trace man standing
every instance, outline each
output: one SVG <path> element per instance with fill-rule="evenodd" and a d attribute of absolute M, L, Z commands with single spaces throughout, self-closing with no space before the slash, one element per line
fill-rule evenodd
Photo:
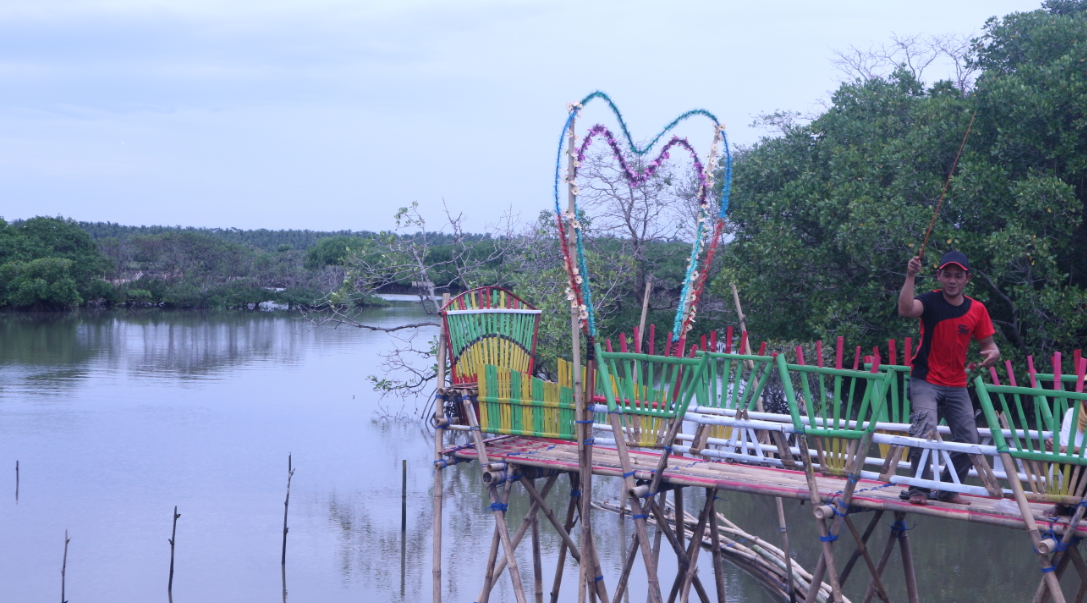
<path fill-rule="evenodd" d="M 920 319 L 920 342 L 913 360 L 907 395 L 912 407 L 910 437 L 926 438 L 937 426 L 941 415 L 945 418 L 955 442 L 975 444 L 979 441 L 974 412 L 967 390 L 966 358 L 971 338 L 978 340 L 983 358 L 981 368 L 991 367 L 999 358 L 999 351 L 993 340 L 994 329 L 984 304 L 962 294 L 971 279 L 969 263 L 964 253 L 953 251 L 942 256 L 937 273 L 940 290 L 914 295 L 915 276 L 923 269 L 918 257 L 909 260 L 906 277 L 898 302 L 898 311 L 901 316 Z M 971 464 L 965 453 L 952 453 L 951 458 L 960 481 L 964 481 Z M 909 492 L 910 504 L 925 505 L 928 501 L 929 489 L 911 485 Z M 941 491 L 939 501 L 956 504 L 971 504 L 954 492 Z M 912 446 L 910 453 L 912 475 L 916 475 L 922 450 Z M 931 470 L 927 462 L 922 478 L 932 479 Z"/>

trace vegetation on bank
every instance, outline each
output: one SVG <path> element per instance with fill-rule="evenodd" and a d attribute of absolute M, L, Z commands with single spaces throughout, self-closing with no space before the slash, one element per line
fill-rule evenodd
<path fill-rule="evenodd" d="M 783 120 L 781 137 L 765 139 L 737 157 L 730 218 L 736 233 L 714 285 L 719 294 L 736 281 L 745 295 L 750 328 L 762 337 L 808 341 L 840 335 L 867 348 L 914 332 L 914 322 L 897 317 L 895 304 L 909 258 L 917 253 L 951 165 L 974 111 L 976 118 L 924 257 L 930 269 L 943 252 L 954 249 L 967 253 L 975 275 L 967 293 L 985 303 L 993 317 L 1002 354 L 1013 359 L 1079 348 L 1087 337 L 1087 60 L 1087 1 L 1050 0 L 1039 10 L 990 19 L 965 58 L 978 77 L 971 87 L 942 81 L 926 87 L 904 66 L 883 77 L 862 77 L 837 89 L 826 112 L 804 125 Z M 938 288 L 932 269 L 917 291 Z"/>

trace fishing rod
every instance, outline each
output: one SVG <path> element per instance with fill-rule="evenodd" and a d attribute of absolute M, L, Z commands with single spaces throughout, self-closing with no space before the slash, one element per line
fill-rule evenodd
<path fill-rule="evenodd" d="M 942 204 L 963 149 L 971 131 L 976 116 L 977 110 L 975 109 L 973 113 L 967 129 L 944 186 L 936 207 L 931 221 L 926 232 L 923 242 L 917 257 L 919 259 L 923 258 L 923 254 L 932 230 L 937 219 L 939 210 Z"/>

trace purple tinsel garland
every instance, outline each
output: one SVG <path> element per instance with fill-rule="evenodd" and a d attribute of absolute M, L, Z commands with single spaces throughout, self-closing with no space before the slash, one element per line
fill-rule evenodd
<path fill-rule="evenodd" d="M 633 186 L 637 187 L 646 182 L 670 156 L 668 150 L 673 146 L 679 146 L 685 148 L 691 155 L 700 185 L 699 203 L 704 206 L 709 192 L 703 167 L 696 152 L 686 139 L 674 136 L 662 148 L 657 158 L 650 162 L 645 170 L 638 171 L 630 167 L 618 144 L 610 131 L 603 125 L 597 124 L 587 133 L 583 142 L 578 151 L 577 159 L 579 163 L 584 160 L 586 152 L 594 137 L 599 134 L 603 134 L 624 171 L 626 178 Z"/>

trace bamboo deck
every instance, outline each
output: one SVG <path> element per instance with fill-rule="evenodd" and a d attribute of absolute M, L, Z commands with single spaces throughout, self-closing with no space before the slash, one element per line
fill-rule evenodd
<path fill-rule="evenodd" d="M 672 454 L 662 481 L 675 486 L 714 487 L 722 490 L 805 500 L 811 499 L 803 471 L 710 461 Z M 1020 515 L 1002 513 L 993 509 L 998 499 L 964 495 L 971 505 L 956 505 L 930 501 L 927 506 L 912 505 L 898 497 L 903 486 L 861 479 L 852 498 L 853 508 L 909 513 L 920 516 L 930 516 L 1024 530 L 1027 526 Z M 574 472 L 578 471 L 577 444 L 573 442 L 511 436 L 503 436 L 485 440 L 489 462 L 503 461 L 510 464 Z M 594 476 L 622 477 L 618 454 L 614 448 L 594 446 L 592 459 Z M 661 456 L 656 452 L 630 450 L 636 479 L 649 479 Z M 845 489 L 846 479 L 816 475 L 822 499 L 829 501 Z M 1053 525 L 1054 532 L 1061 533 L 1069 518 L 1065 517 L 1055 520 L 1044 515 L 1044 511 L 1053 505 L 1030 503 L 1035 519 Z M 458 460 L 477 461 L 476 449 L 468 447 L 453 447 L 443 451 L 444 456 L 455 455 Z M 1087 537 L 1087 527 L 1082 522 L 1077 529 L 1077 537 Z"/>

